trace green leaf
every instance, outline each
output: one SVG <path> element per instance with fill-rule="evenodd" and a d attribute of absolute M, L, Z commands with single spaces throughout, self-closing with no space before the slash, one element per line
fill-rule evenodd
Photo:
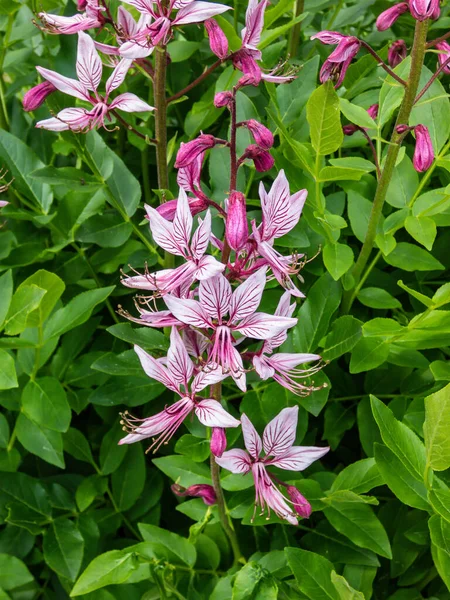
<path fill-rule="evenodd" d="M 179 535 L 153 525 L 142 523 L 137 524 L 140 532 L 145 542 L 150 542 L 157 556 L 161 556 L 166 557 L 169 562 L 183 563 L 192 568 L 196 562 L 197 554 L 194 545 L 184 538 Z"/>
<path fill-rule="evenodd" d="M 146 327 L 134 328 L 128 323 L 120 323 L 107 328 L 107 331 L 116 337 L 131 344 L 136 344 L 146 350 L 152 350 L 157 349 L 164 350 L 168 350 L 168 340 L 162 333 L 153 329 Z"/>
<path fill-rule="evenodd" d="M 27 529 L 32 533 L 39 533 L 41 524 L 48 521 L 51 517 L 52 511 L 46 491 L 39 481 L 23 473 L 9 473 L 3 472 L 0 478 L 0 510 L 2 514 L 6 515 L 6 507 L 8 507 L 10 513 L 8 517 L 8 522 L 14 522 L 11 518 L 11 511 L 14 507 L 14 515 L 18 516 L 20 512 L 26 519 L 17 524 Z"/>
<path fill-rule="evenodd" d="M 1 553 L 0 556 L 0 588 L 7 591 L 23 586 L 35 580 L 32 575 L 24 563 L 19 559 L 17 557 Z"/>
<path fill-rule="evenodd" d="M 14 359 L 6 350 L 0 349 L 0 362 L 1 366 L 0 373 L 0 390 L 5 390 L 18 387 L 18 384 Z"/>
<path fill-rule="evenodd" d="M 342 292 L 342 288 L 338 283 L 333 281 L 330 275 L 325 274 L 316 281 L 309 291 L 306 300 L 302 305 L 298 313 L 299 325 L 294 328 L 294 343 L 296 351 L 301 352 L 311 352 L 316 350 L 321 339 L 327 332 L 330 321 L 332 316 L 339 306 Z"/>
<path fill-rule="evenodd" d="M 350 315 L 346 315 L 335 320 L 333 324 L 330 332 L 327 336 L 325 341 L 324 350 L 321 354 L 324 359 L 329 361 L 337 358 L 350 351 L 356 344 L 363 334 L 361 328 L 362 322 Z"/>
<path fill-rule="evenodd" d="M 331 576 L 331 580 L 337 591 L 341 600 L 365 600 L 364 595 L 360 592 L 351 587 L 345 578 L 339 575 L 334 571 L 332 571 Z"/>
<path fill-rule="evenodd" d="M 55 186 L 61 185 L 69 187 L 71 189 L 79 189 L 81 192 L 87 185 L 89 188 L 102 185 L 97 178 L 90 174 L 73 167 L 59 167 L 48 166 L 34 171 L 30 174 L 30 178 Z"/>
<path fill-rule="evenodd" d="M 93 404 L 104 406 L 116 406 L 121 404 L 125 404 L 130 407 L 141 405 L 157 397 L 163 392 L 164 388 L 160 383 L 146 377 L 138 377 L 132 375 L 127 377 L 123 376 L 111 379 L 105 384 L 96 388 L 90 396 L 89 401 Z"/>
<path fill-rule="evenodd" d="M 330 80 L 316 89 L 311 95 L 306 106 L 306 112 L 307 120 L 310 126 L 311 142 L 317 154 L 322 155 L 332 154 L 340 147 L 343 141 L 343 135 L 340 117 L 340 110 L 339 99 L 337 95 L 332 82 Z"/>
<path fill-rule="evenodd" d="M 431 538 L 431 548 L 433 560 L 437 570 L 440 576 L 449 590 L 450 590 L 450 524 L 435 514 L 429 521 L 429 527 Z"/>
<path fill-rule="evenodd" d="M 244 566 L 237 574 L 233 585 L 232 596 L 232 600 L 245 600 L 251 597 L 256 587 L 262 578 L 263 576 L 263 571 L 260 565 L 255 562 L 247 562 Z"/>
<path fill-rule="evenodd" d="M 95 465 L 89 443 L 85 436 L 78 430 L 71 427 L 63 437 L 64 451 L 68 453 L 75 458 L 93 465 Z"/>
<path fill-rule="evenodd" d="M 175 446 L 175 451 L 186 456 L 187 456 L 196 462 L 203 462 L 210 456 L 210 445 L 209 440 L 199 438 L 189 434 L 186 434 L 179 438 Z"/>
<path fill-rule="evenodd" d="M 397 285 L 407 292 L 412 296 L 418 300 L 423 304 L 428 307 L 434 306 L 433 305 L 433 301 L 427 296 L 407 286 L 402 282 L 404 281 L 399 280 L 398 282 L 397 280 Z"/>
<path fill-rule="evenodd" d="M 323 439 L 327 440 L 332 450 L 335 450 L 338 446 L 344 434 L 347 430 L 351 429 L 355 421 L 353 410 L 351 406 L 344 407 L 342 403 L 333 402 L 335 403 L 330 403 L 325 412 L 325 419 Z"/>
<path fill-rule="evenodd" d="M 24 331 L 28 325 L 28 318 L 30 314 L 37 309 L 47 291 L 33 284 L 31 285 L 26 285 L 17 289 L 13 296 L 5 322 L 5 333 L 8 335 L 15 335 Z"/>
<path fill-rule="evenodd" d="M 430 251 L 432 249 L 437 233 L 437 229 L 435 221 L 429 217 L 423 217 L 408 216 L 405 221 L 405 227 L 409 234 L 418 242 Z"/>
<path fill-rule="evenodd" d="M 346 536 L 356 545 L 360 547 L 369 549 L 382 556 L 391 559 L 392 555 L 389 539 L 383 526 L 374 513 L 370 506 L 367 505 L 361 497 L 351 491 L 340 490 L 332 493 L 326 500 L 327 508 L 324 509 L 324 513 L 327 519 L 339 533 Z"/>
<path fill-rule="evenodd" d="M 323 260 L 328 272 L 329 272 L 335 281 L 338 281 L 351 267 L 354 261 L 354 256 L 353 251 L 348 245 L 337 243 L 327 243 L 323 250 Z"/>
<path fill-rule="evenodd" d="M 4 322 L 9 309 L 12 297 L 13 290 L 13 286 L 12 271 L 10 270 L 4 273 L 0 278 L 0 330 Z"/>
<path fill-rule="evenodd" d="M 29 314 L 27 318 L 27 327 L 31 327 L 38 326 L 44 322 L 50 314 L 59 299 L 65 290 L 65 285 L 61 278 L 55 274 L 45 270 L 41 269 L 29 277 L 18 287 L 18 292 L 24 286 L 35 285 L 47 292 L 44 296 L 37 309 Z"/>
<path fill-rule="evenodd" d="M 352 350 L 350 365 L 349 369 L 351 374 L 356 374 L 362 372 L 371 370 L 376 368 L 382 364 L 387 360 L 389 353 L 389 345 L 385 340 L 374 337 L 364 337 L 359 340 Z"/>
<path fill-rule="evenodd" d="M 49 186 L 33 179 L 30 175 L 32 172 L 45 166 L 39 159 L 31 148 L 18 138 L 1 128 L 0 133 L 0 163 L 7 166 L 12 178 L 14 178 L 14 185 L 17 189 L 42 210 L 43 214 L 48 214 L 53 201 L 53 195 Z"/>
<path fill-rule="evenodd" d="M 49 567 L 59 575 L 70 581 L 75 581 L 81 567 L 84 549 L 84 541 L 82 536 L 78 529 L 73 522 L 66 518 L 55 520 L 44 537 L 43 549 L 45 560 Z"/>
<path fill-rule="evenodd" d="M 443 471 L 450 468 L 450 440 L 449 436 L 450 426 L 450 384 L 439 391 L 425 398 L 425 421 L 423 426 L 427 459 L 427 463 L 434 471 Z"/>
<path fill-rule="evenodd" d="M 8 444 L 10 432 L 8 421 L 4 415 L 0 413 L 0 448 L 6 448 Z"/>
<path fill-rule="evenodd" d="M 63 445 L 61 433 L 53 431 L 35 423 L 27 418 L 24 413 L 21 413 L 18 418 L 16 426 L 16 431 L 18 439 L 25 449 L 49 463 L 61 468 L 65 467 L 63 452 Z"/>
<path fill-rule="evenodd" d="M 299 590 L 310 600 L 340 600 L 340 597 L 335 587 L 331 581 L 331 574 L 334 569 L 332 563 L 322 556 L 318 554 L 295 548 L 287 547 L 285 551 L 288 563 L 296 579 Z"/>
<path fill-rule="evenodd" d="M 37 424 L 49 429 L 60 432 L 64 432 L 68 429 L 71 418 L 71 410 L 67 400 L 66 393 L 64 389 L 57 379 L 50 377 L 45 377 L 34 380 L 30 380 L 23 390 L 21 402 L 23 410 L 25 415 Z"/>
<path fill-rule="evenodd" d="M 88 566 L 79 578 L 71 592 L 71 597 L 89 593 L 109 585 L 124 583 L 136 569 L 138 565 L 137 557 L 131 552 L 125 550 L 113 550 L 96 557 Z"/>
<path fill-rule="evenodd" d="M 388 292 L 382 288 L 370 287 L 361 289 L 357 296 L 358 299 L 362 304 L 371 308 L 380 309 L 390 309 L 401 308 L 401 303 Z"/>
<path fill-rule="evenodd" d="M 387 263 L 406 271 L 425 271 L 440 270 L 444 269 L 444 266 L 428 252 L 412 244 L 404 242 L 400 242 L 392 252 L 384 258 Z"/>
<path fill-rule="evenodd" d="M 395 80 L 389 75 L 384 81 L 380 91 L 379 100 L 378 125 L 380 129 L 387 123 L 401 103 L 404 95 L 404 86 Z M 404 61 L 394 69 L 393 69 L 396 74 L 404 79 L 408 76 L 410 68 L 410 57 L 407 57 Z"/>
<path fill-rule="evenodd" d="M 44 338 L 47 340 L 53 337 L 58 336 L 80 325 L 88 320 L 94 308 L 105 300 L 114 290 L 114 286 L 90 290 L 82 293 L 78 295 L 74 298 L 64 307 L 55 312 L 48 321 L 44 329 Z"/>
<path fill-rule="evenodd" d="M 108 212 L 101 215 L 95 215 L 83 223 L 78 230 L 76 234 L 76 240 L 86 243 L 94 243 L 104 248 L 116 248 L 123 245 L 128 239 L 132 232 L 132 225 L 128 222 L 124 222 L 120 215 L 113 212 L 109 213 Z"/>
<path fill-rule="evenodd" d="M 119 445 L 119 440 L 125 435 L 119 423 L 116 423 L 112 429 L 103 437 L 100 449 L 100 464 L 102 475 L 108 475 L 114 472 L 121 464 L 127 452 L 127 445 Z"/>
<path fill-rule="evenodd" d="M 102 497 L 105 493 L 108 483 L 107 479 L 97 475 L 93 475 L 83 479 L 77 489 L 75 495 L 75 500 L 80 512 L 84 512 L 92 503 L 97 497 Z"/>
<path fill-rule="evenodd" d="M 449 523 L 450 523 L 450 489 L 441 482 L 437 480 L 437 477 L 434 477 L 433 482 L 433 488 L 429 491 L 428 498 L 433 510 Z"/>
<path fill-rule="evenodd" d="M 429 510 L 429 505 L 427 499 L 427 491 L 424 483 L 411 474 L 400 459 L 387 447 L 377 443 L 374 444 L 375 458 L 380 473 L 386 484 L 402 503 L 417 509 L 427 511 Z"/>
<path fill-rule="evenodd" d="M 146 475 L 146 468 L 144 454 L 142 445 L 134 444 L 129 447 L 127 454 L 127 460 L 112 474 L 112 489 L 113 495 L 120 510 L 125 511 L 133 506 L 140 496 L 144 488 Z"/>
<path fill-rule="evenodd" d="M 334 481 L 330 491 L 333 492 L 340 490 L 347 490 L 352 491 L 357 494 L 365 493 L 378 486 L 383 485 L 384 481 L 380 474 L 374 458 L 367 458 L 355 462 L 349 465 L 340 472 Z"/>
<path fill-rule="evenodd" d="M 377 126 L 373 119 L 369 115 L 367 110 L 357 105 L 351 103 L 343 97 L 339 98 L 340 105 L 340 109 L 342 113 L 350 122 L 355 124 L 363 128 L 373 129 L 377 129 Z"/>
<path fill-rule="evenodd" d="M 174 481 L 176 481 L 185 488 L 195 484 L 211 484 L 210 472 L 206 465 L 194 462 L 187 457 L 175 455 L 157 458 L 152 461 L 160 470 Z"/>

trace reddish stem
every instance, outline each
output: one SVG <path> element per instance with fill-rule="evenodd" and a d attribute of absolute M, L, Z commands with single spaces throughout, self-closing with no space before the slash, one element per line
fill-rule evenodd
<path fill-rule="evenodd" d="M 415 98 L 414 104 L 416 104 L 423 96 L 426 93 L 433 83 L 444 69 L 450 64 L 450 56 L 437 70 L 433 75 L 428 82 Z"/>

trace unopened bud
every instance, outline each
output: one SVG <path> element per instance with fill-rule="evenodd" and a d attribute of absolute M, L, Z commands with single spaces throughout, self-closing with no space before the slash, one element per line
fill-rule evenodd
<path fill-rule="evenodd" d="M 210 449 L 213 455 L 220 458 L 226 449 L 227 443 L 225 431 L 223 428 L 214 427 L 212 430 L 212 434 L 210 442 Z"/>
<path fill-rule="evenodd" d="M 206 30 L 208 34 L 211 51 L 217 56 L 221 59 L 225 59 L 228 54 L 228 41 L 224 33 L 221 28 L 218 24 L 214 19 L 207 19 L 204 23 Z"/>
<path fill-rule="evenodd" d="M 294 506 L 294 510 L 295 510 L 297 514 L 304 518 L 309 518 L 312 511 L 310 503 L 307 500 L 299 491 L 295 486 L 287 486 L 286 490 Z"/>
<path fill-rule="evenodd" d="M 424 21 L 428 19 L 436 20 L 440 15 L 440 9 L 439 0 L 409 0 L 409 8 L 412 15 L 416 20 L 420 21 Z"/>
<path fill-rule="evenodd" d="M 445 41 L 436 44 L 436 49 L 440 51 L 438 55 L 438 61 L 441 68 L 450 58 L 450 45 Z M 450 64 L 447 64 L 442 71 L 446 74 L 450 74 Z"/>
<path fill-rule="evenodd" d="M 214 104 L 216 108 L 221 108 L 229 105 L 233 98 L 233 94 L 228 91 L 224 91 L 226 92 L 220 92 L 215 95 L 214 100 Z"/>
<path fill-rule="evenodd" d="M 367 110 L 368 115 L 373 119 L 375 119 L 378 117 L 379 105 L 380 104 L 372 104 Z"/>
<path fill-rule="evenodd" d="M 176 483 L 171 486 L 172 492 L 178 496 L 185 497 L 183 496 L 199 497 L 203 499 L 204 503 L 208 505 L 212 505 L 216 503 L 216 495 L 214 489 L 211 485 L 203 484 L 198 484 L 185 488 Z"/>
<path fill-rule="evenodd" d="M 241 122 L 241 125 L 247 128 L 251 133 L 257 145 L 262 148 L 266 150 L 270 149 L 274 143 L 274 138 L 272 132 L 266 127 L 254 119 L 249 119 L 251 120 Z"/>
<path fill-rule="evenodd" d="M 376 26 L 379 31 L 384 31 L 390 28 L 401 15 L 407 11 L 409 7 L 407 2 L 402 2 L 397 4 L 386 10 L 380 14 L 376 21 Z"/>
<path fill-rule="evenodd" d="M 48 81 L 44 81 L 30 89 L 23 97 L 23 107 L 25 111 L 33 111 L 40 107 L 44 102 L 47 97 L 51 94 L 56 91 L 56 87 Z"/>
<path fill-rule="evenodd" d="M 173 221 L 177 209 L 178 199 L 174 199 L 163 203 L 156 207 L 157 212 L 164 218 L 169 221 Z M 208 208 L 208 204 L 206 200 L 201 198 L 188 198 L 189 207 L 193 216 L 207 209 Z"/>
<path fill-rule="evenodd" d="M 87 5 L 87 0 L 77 0 L 77 9 L 80 11 L 86 10 L 85 9 Z"/>
<path fill-rule="evenodd" d="M 407 49 L 405 41 L 400 39 L 395 41 L 390 47 L 388 51 L 388 62 L 391 67 L 394 68 L 402 62 L 406 58 L 407 54 Z"/>
<path fill-rule="evenodd" d="M 229 245 L 233 250 L 238 251 L 243 248 L 248 238 L 248 226 L 246 212 L 246 200 L 244 194 L 235 191 L 230 194 L 227 207 L 226 232 L 226 238 Z"/>
<path fill-rule="evenodd" d="M 273 167 L 274 163 L 274 159 L 268 151 L 262 149 L 256 145 L 248 145 L 243 157 L 253 159 L 255 167 L 258 172 L 264 172 L 269 170 Z"/>
<path fill-rule="evenodd" d="M 420 124 L 415 127 L 416 143 L 413 159 L 413 165 L 416 171 L 423 172 L 430 168 L 434 160 L 434 150 L 428 128 L 425 126 Z"/>
<path fill-rule="evenodd" d="M 401 124 L 396 126 L 396 132 L 400 134 L 407 133 L 407 132 L 412 130 L 414 128 L 405 124 Z"/>
<path fill-rule="evenodd" d="M 216 142 L 214 136 L 207 134 L 202 134 L 195 139 L 187 143 L 182 143 L 178 152 L 175 164 L 175 168 L 185 167 L 192 163 L 203 152 L 215 146 Z"/>
<path fill-rule="evenodd" d="M 351 136 L 355 133 L 360 129 L 359 127 L 353 124 L 349 124 L 344 126 L 343 127 L 342 129 L 345 136 Z"/>

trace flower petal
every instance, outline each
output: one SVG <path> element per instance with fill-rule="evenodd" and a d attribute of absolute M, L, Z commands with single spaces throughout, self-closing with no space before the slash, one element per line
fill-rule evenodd
<path fill-rule="evenodd" d="M 201 328 L 210 328 L 211 326 L 208 315 L 204 310 L 201 304 L 197 301 L 190 299 L 183 299 L 168 295 L 164 296 L 164 301 L 171 312 L 178 320 L 186 324 Z"/>
<path fill-rule="evenodd" d="M 174 237 L 179 247 L 186 251 L 190 245 L 190 238 L 193 224 L 193 220 L 186 193 L 183 188 L 179 188 L 179 192 L 177 206 L 173 223 L 173 227 Z"/>
<path fill-rule="evenodd" d="M 175 19 L 172 25 L 179 25 L 202 22 L 214 16 L 222 13 L 231 9 L 231 7 L 216 3 L 199 1 L 194 1 L 179 10 Z"/>
<path fill-rule="evenodd" d="M 241 32 L 241 36 L 244 46 L 254 49 L 256 49 L 259 43 L 264 23 L 264 13 L 269 0 L 263 0 L 259 4 L 257 0 L 250 0 L 248 6 L 245 17 L 245 23 L 246 25 Z"/>
<path fill-rule="evenodd" d="M 310 447 L 294 446 L 284 454 L 266 463 L 286 470 L 301 471 L 307 468 L 314 462 L 322 457 L 329 451 L 330 447 Z"/>
<path fill-rule="evenodd" d="M 171 328 L 170 341 L 170 345 L 167 356 L 167 366 L 173 380 L 174 380 L 179 384 L 183 384 L 186 386 L 194 370 L 194 365 L 187 351 L 183 341 L 175 327 Z"/>
<path fill-rule="evenodd" d="M 151 106 L 139 98 L 134 94 L 126 92 L 121 94 L 114 99 L 110 106 L 110 109 L 117 109 L 121 110 L 125 112 L 144 112 L 153 111 L 154 107 Z"/>
<path fill-rule="evenodd" d="M 130 67 L 132 63 L 132 60 L 123 58 L 114 69 L 111 75 L 108 79 L 106 83 L 106 90 L 107 94 L 119 87 L 123 82 Z"/>
<path fill-rule="evenodd" d="M 230 322 L 235 323 L 253 314 L 260 304 L 266 281 L 266 267 L 260 269 L 252 275 L 236 288 L 232 295 L 230 309 Z"/>
<path fill-rule="evenodd" d="M 137 345 L 135 345 L 134 349 L 138 357 L 145 372 L 149 377 L 158 381 L 173 391 L 178 392 L 179 388 L 176 381 L 173 381 L 166 367 L 160 362 L 154 358 Z"/>
<path fill-rule="evenodd" d="M 223 272 L 226 266 L 225 264 L 220 262 L 212 256 L 208 255 L 202 257 L 198 262 L 197 266 L 196 277 L 199 281 L 207 280 Z"/>
<path fill-rule="evenodd" d="M 136 8 L 139 12 L 144 13 L 148 13 L 152 15 L 153 15 L 153 0 L 123 0 L 123 2 L 132 6 Z"/>
<path fill-rule="evenodd" d="M 241 449 L 232 449 L 224 452 L 220 458 L 218 457 L 215 458 L 217 464 L 222 467 L 233 473 L 240 474 L 245 474 L 249 472 L 251 468 L 251 462 L 247 452 Z"/>
<path fill-rule="evenodd" d="M 274 316 L 264 313 L 255 313 L 243 321 L 239 326 L 235 326 L 234 329 L 247 337 L 251 337 L 257 339 L 269 339 L 292 327 L 297 324 L 297 319 L 286 317 Z"/>
<path fill-rule="evenodd" d="M 66 77 L 48 69 L 38 66 L 37 65 L 36 69 L 42 77 L 53 84 L 59 91 L 80 99 L 91 102 L 88 91 L 84 85 L 77 80 Z"/>
<path fill-rule="evenodd" d="M 161 248 L 172 254 L 181 256 L 182 252 L 175 238 L 173 228 L 173 224 L 162 217 L 155 209 L 148 205 L 145 205 L 146 212 L 149 220 L 150 229 L 154 240 Z"/>
<path fill-rule="evenodd" d="M 220 365 L 215 366 L 214 368 L 206 364 L 206 367 L 196 375 L 191 385 L 191 389 L 194 394 L 202 390 L 208 386 L 213 385 L 223 380 L 228 377 L 228 373 L 224 372 Z"/>
<path fill-rule="evenodd" d="M 266 427 L 263 434 L 263 445 L 266 455 L 278 456 L 287 452 L 292 446 L 295 440 L 296 434 L 298 415 L 298 406 L 284 408 L 274 419 L 272 419 Z"/>
<path fill-rule="evenodd" d="M 227 279 L 220 273 L 219 274 L 200 283 L 199 290 L 199 298 L 205 312 L 213 319 L 217 319 L 220 323 L 229 310 L 232 293 L 231 285 Z"/>
<path fill-rule="evenodd" d="M 226 411 L 219 402 L 213 399 L 205 399 L 198 403 L 195 409 L 195 412 L 200 422 L 204 425 L 210 427 L 217 427 L 221 428 L 234 427 L 239 427 L 240 422 Z"/>
<path fill-rule="evenodd" d="M 87 34 L 82 31 L 78 32 L 78 48 L 76 64 L 76 69 L 79 81 L 88 89 L 93 91 L 97 90 L 99 84 L 102 76 L 102 63 L 95 47 L 93 39 Z"/>
<path fill-rule="evenodd" d="M 201 258 L 205 253 L 209 243 L 211 232 L 211 214 L 208 209 L 203 220 L 198 218 L 199 225 L 193 236 L 191 246 L 191 250 L 192 254 L 197 260 Z"/>
<path fill-rule="evenodd" d="M 253 425 L 246 415 L 243 413 L 241 416 L 241 423 L 244 440 L 245 445 L 248 452 L 254 459 L 258 459 L 260 454 L 262 450 L 262 442 L 260 437 L 258 433 Z"/>

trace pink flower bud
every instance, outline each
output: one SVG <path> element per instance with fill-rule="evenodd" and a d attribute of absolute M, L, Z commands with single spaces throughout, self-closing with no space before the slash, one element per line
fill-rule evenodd
<path fill-rule="evenodd" d="M 244 85 L 257 85 L 260 83 L 262 76 L 262 72 L 250 50 L 243 48 L 233 54 L 232 61 L 234 66 L 244 74 L 248 78 L 248 82 Z"/>
<path fill-rule="evenodd" d="M 409 126 L 404 124 L 399 124 L 401 125 L 396 126 L 396 132 L 400 134 L 402 134 L 412 130 L 413 128 Z"/>
<path fill-rule="evenodd" d="M 228 41 L 224 33 L 221 28 L 218 24 L 214 19 L 209 19 L 204 22 L 204 24 L 208 34 L 211 51 L 222 60 L 225 59 L 228 54 Z"/>
<path fill-rule="evenodd" d="M 214 489 L 211 485 L 203 484 L 198 484 L 185 488 L 176 483 L 171 486 L 172 492 L 178 496 L 185 497 L 185 496 L 198 497 L 202 498 L 206 505 L 212 505 L 216 503 L 216 495 Z"/>
<path fill-rule="evenodd" d="M 398 65 L 406 58 L 407 54 L 407 49 L 405 41 L 400 39 L 395 41 L 390 47 L 388 51 L 388 63 L 393 69 Z"/>
<path fill-rule="evenodd" d="M 312 511 L 310 503 L 307 500 L 299 491 L 295 486 L 287 486 L 286 490 L 291 500 L 294 504 L 294 509 L 301 517 L 306 518 L 310 516 Z"/>
<path fill-rule="evenodd" d="M 202 134 L 195 139 L 187 143 L 182 143 L 178 152 L 175 164 L 175 168 L 185 167 L 192 163 L 200 154 L 216 145 L 216 141 L 213 135 L 206 134 Z"/>
<path fill-rule="evenodd" d="M 445 65 L 446 61 L 450 59 L 450 45 L 445 41 L 436 44 L 436 48 L 441 52 L 438 55 L 438 61 L 440 66 Z M 448 64 L 443 68 L 443 72 L 450 75 L 450 64 Z"/>
<path fill-rule="evenodd" d="M 235 191 L 230 194 L 228 201 L 226 225 L 226 238 L 229 245 L 233 250 L 238 251 L 242 249 L 247 241 L 248 237 L 248 226 L 246 212 L 246 200 L 244 195 L 240 192 Z"/>
<path fill-rule="evenodd" d="M 378 117 L 379 105 L 380 104 L 372 104 L 367 110 L 368 115 L 373 119 L 375 119 Z"/>
<path fill-rule="evenodd" d="M 341 63 L 353 58 L 359 51 L 361 44 L 357 37 L 351 36 L 344 36 L 338 44 L 336 48 L 330 55 L 328 58 L 329 61 L 335 63 Z"/>
<path fill-rule="evenodd" d="M 384 31 L 390 28 L 401 15 L 407 11 L 409 7 L 407 2 L 402 2 L 397 4 L 386 10 L 380 14 L 376 21 L 376 26 L 379 31 Z"/>
<path fill-rule="evenodd" d="M 86 10 L 85 9 L 87 5 L 87 0 L 77 0 L 77 9 L 80 11 Z"/>
<path fill-rule="evenodd" d="M 212 430 L 212 434 L 210 442 L 210 449 L 213 455 L 220 458 L 225 450 L 226 450 L 227 442 L 225 431 L 223 428 L 215 427 Z"/>
<path fill-rule="evenodd" d="M 214 104 L 216 108 L 220 108 L 223 107 L 228 106 L 231 101 L 232 101 L 233 95 L 231 92 L 227 91 L 223 92 L 221 92 L 216 94 L 214 98 Z"/>
<path fill-rule="evenodd" d="M 178 200 L 174 199 L 163 203 L 156 208 L 157 212 L 164 218 L 169 221 L 172 221 L 174 218 L 177 206 Z M 207 209 L 208 205 L 206 199 L 198 198 L 188 198 L 189 207 L 193 216 Z"/>
<path fill-rule="evenodd" d="M 434 151 L 428 128 L 422 124 L 415 126 L 416 144 L 413 160 L 413 165 L 416 171 L 423 172 L 429 169 L 434 160 Z"/>
<path fill-rule="evenodd" d="M 44 82 L 37 85 L 32 88 L 24 95 L 23 102 L 23 107 L 25 111 L 33 111 L 40 107 L 49 95 L 56 91 L 56 87 L 48 81 L 44 81 Z"/>
<path fill-rule="evenodd" d="M 436 20 L 440 15 L 440 9 L 439 0 L 409 0 L 409 8 L 412 15 L 415 19 L 419 21 L 423 21 L 429 19 Z"/>
<path fill-rule="evenodd" d="M 249 121 L 244 121 L 240 124 L 248 129 L 251 133 L 257 145 L 262 148 L 266 150 L 270 149 L 274 143 L 274 138 L 272 132 L 266 127 L 254 119 L 247 120 Z"/>
<path fill-rule="evenodd" d="M 255 167 L 258 172 L 264 172 L 269 170 L 273 167 L 274 163 L 274 159 L 268 151 L 262 149 L 256 145 L 249 145 L 246 150 L 243 157 L 253 159 Z"/>
<path fill-rule="evenodd" d="M 344 126 L 343 126 L 342 130 L 343 130 L 344 135 L 348 136 L 352 136 L 357 131 L 360 129 L 359 127 L 353 124 L 349 124 Z"/>

